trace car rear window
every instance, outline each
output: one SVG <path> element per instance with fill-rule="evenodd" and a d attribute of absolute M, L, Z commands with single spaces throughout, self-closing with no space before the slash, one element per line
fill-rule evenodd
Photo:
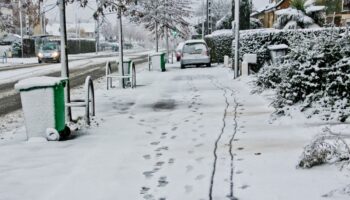
<path fill-rule="evenodd" d="M 205 44 L 201 43 L 188 43 L 190 44 L 185 44 L 185 45 L 183 49 L 183 53 L 192 54 L 202 54 L 206 52 L 207 50 L 207 48 Z"/>

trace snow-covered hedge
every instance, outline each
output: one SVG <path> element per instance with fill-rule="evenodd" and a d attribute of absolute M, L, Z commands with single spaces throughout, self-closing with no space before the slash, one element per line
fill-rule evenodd
<path fill-rule="evenodd" d="M 269 49 L 268 51 L 268 46 L 278 44 L 285 44 L 289 46 L 298 45 L 300 41 L 295 39 L 298 37 L 306 38 L 312 38 L 317 37 L 324 34 L 329 34 L 329 35 L 333 33 L 337 34 L 345 32 L 345 29 L 339 28 L 320 28 L 318 29 L 308 29 L 288 30 L 266 29 L 261 29 L 241 31 L 240 34 L 240 59 L 242 60 L 244 54 L 251 53 L 257 54 L 258 58 L 258 63 L 257 67 L 261 68 L 265 63 L 271 59 Z M 234 56 L 235 43 L 232 41 L 232 51 L 231 56 Z M 256 72 L 259 69 L 255 69 Z"/>
<path fill-rule="evenodd" d="M 226 55 L 231 56 L 232 51 L 231 50 L 232 43 L 233 39 L 233 34 L 232 30 L 219 30 L 214 32 L 210 35 L 206 36 L 205 39 L 207 43 L 209 48 L 211 49 L 210 52 L 212 62 L 223 62 L 225 54 Z"/>
<path fill-rule="evenodd" d="M 345 121 L 350 115 L 350 40 L 348 35 L 340 34 L 344 31 L 340 29 L 333 31 L 328 31 L 332 29 L 326 29 L 315 33 L 307 32 L 295 32 L 287 38 L 290 47 L 290 51 L 285 57 L 284 62 L 276 66 L 272 64 L 265 64 L 258 74 L 256 83 L 261 89 L 270 88 L 276 89 L 276 99 L 272 104 L 277 110 L 277 114 L 283 115 L 288 113 L 289 107 L 298 104 L 301 110 L 309 116 L 319 115 L 325 120 L 334 120 Z"/>
<path fill-rule="evenodd" d="M 69 38 L 67 42 L 67 46 L 68 54 L 72 54 L 87 53 L 91 53 L 96 51 L 96 44 L 94 39 L 79 39 Z M 58 42 L 61 40 L 52 40 Z"/>

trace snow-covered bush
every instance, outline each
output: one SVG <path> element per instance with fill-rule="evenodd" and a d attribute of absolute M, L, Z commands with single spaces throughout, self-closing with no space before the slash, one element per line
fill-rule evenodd
<path fill-rule="evenodd" d="M 220 30 L 232 27 L 231 22 L 232 24 L 231 19 L 232 21 L 231 14 L 232 13 L 226 15 L 216 22 L 216 30 Z"/>
<path fill-rule="evenodd" d="M 350 89 L 350 39 L 346 36 L 342 36 L 339 31 L 326 31 L 317 33 L 312 37 L 301 32 L 297 32 L 287 40 L 290 46 L 290 52 L 284 57 L 284 62 L 275 67 L 273 64 L 268 64 L 263 67 L 258 74 L 256 84 L 260 89 L 271 88 L 276 90 L 276 98 L 272 105 L 277 109 L 277 114 L 284 115 L 289 110 L 289 106 L 300 104 L 301 108 L 308 116 L 318 114 L 325 120 L 335 120 L 344 121 L 350 116 L 350 93 L 348 92 Z"/>
<path fill-rule="evenodd" d="M 257 72 L 265 63 L 271 59 L 270 52 L 268 49 L 269 45 L 281 44 L 285 44 L 289 46 L 295 46 L 297 47 L 306 42 L 302 41 L 305 39 L 318 37 L 325 34 L 332 35 L 333 33 L 338 35 L 345 32 L 345 28 L 320 28 L 318 29 L 310 29 L 288 30 L 266 29 L 261 29 L 240 31 L 240 59 L 242 60 L 244 54 L 252 53 L 257 54 L 258 58 L 258 69 L 252 69 Z M 235 44 L 236 43 L 232 42 L 232 48 L 231 57 L 235 56 L 234 55 Z"/>
<path fill-rule="evenodd" d="M 207 44 L 210 49 L 210 53 L 212 61 L 213 62 L 223 62 L 225 54 L 226 55 L 231 56 L 232 51 L 231 49 L 233 38 L 233 34 L 232 30 L 228 29 L 230 30 L 219 30 L 214 32 L 210 35 L 207 35 L 205 38 Z"/>
<path fill-rule="evenodd" d="M 263 23 L 258 19 L 254 18 L 250 18 L 250 29 L 259 29 L 263 28 Z"/>
<path fill-rule="evenodd" d="M 346 160 L 349 160 L 350 156 L 350 151 L 349 147 L 343 138 L 333 133 L 327 128 L 322 131 L 324 132 L 315 137 L 310 144 L 305 147 L 300 159 L 298 166 L 302 168 L 311 168 L 315 166 L 327 163 L 333 163 Z"/>

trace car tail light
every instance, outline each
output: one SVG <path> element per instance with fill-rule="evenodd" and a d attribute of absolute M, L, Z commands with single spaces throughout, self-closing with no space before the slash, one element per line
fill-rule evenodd
<path fill-rule="evenodd" d="M 209 56 L 209 55 L 208 51 L 203 51 L 202 55 L 204 55 Z"/>

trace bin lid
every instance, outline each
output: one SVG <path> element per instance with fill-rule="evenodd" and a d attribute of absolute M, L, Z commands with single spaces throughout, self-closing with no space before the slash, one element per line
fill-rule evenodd
<path fill-rule="evenodd" d="M 26 79 L 21 80 L 16 84 L 15 85 L 15 89 L 19 91 L 26 91 L 34 89 L 45 88 L 59 86 L 64 86 L 67 80 L 66 78 L 52 77 L 44 76 L 40 76 L 42 77 L 34 77 Z"/>

